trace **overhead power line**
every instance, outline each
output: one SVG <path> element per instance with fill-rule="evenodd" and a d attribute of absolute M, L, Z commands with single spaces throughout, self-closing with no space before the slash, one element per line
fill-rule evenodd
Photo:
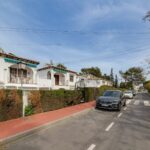
<path fill-rule="evenodd" d="M 135 32 L 134 30 L 133 32 L 127 31 L 121 31 L 113 30 L 109 31 L 111 30 L 96 31 L 76 30 L 67 30 L 69 29 L 64 30 L 52 29 L 36 28 L 29 28 L 13 27 L 0 27 L 0 31 L 3 32 L 31 32 L 35 33 L 33 32 L 38 33 L 53 33 L 51 32 L 56 33 L 71 34 L 81 34 L 79 35 L 92 34 L 97 35 L 101 34 L 105 34 L 114 33 L 128 35 L 135 35 L 139 34 L 141 35 L 145 34 L 144 35 L 148 34 L 149 36 L 150 32 L 150 31 Z"/>
<path fill-rule="evenodd" d="M 150 47 L 143 47 L 139 48 L 134 48 L 136 49 L 133 48 L 124 50 L 120 50 L 115 52 L 115 58 L 117 59 L 118 56 L 122 56 L 129 55 L 127 54 L 134 55 L 132 54 L 138 52 L 145 51 L 149 51 L 150 49 Z M 82 62 L 91 61 L 97 59 L 106 58 L 107 59 L 113 57 L 112 55 L 108 55 L 104 56 L 103 55 L 99 55 L 98 51 L 97 54 L 98 52 L 97 56 L 90 57 L 81 59 L 80 60 L 78 59 L 71 61 L 66 61 L 62 63 L 67 64 L 73 63 L 80 62 Z M 128 52 L 131 51 L 132 53 Z"/>

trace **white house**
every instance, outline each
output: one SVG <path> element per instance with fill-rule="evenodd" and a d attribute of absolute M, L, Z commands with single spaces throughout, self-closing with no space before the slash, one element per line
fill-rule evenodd
<path fill-rule="evenodd" d="M 32 60 L 16 56 L 16 55 L 10 53 L 8 54 L 4 52 L 1 49 L 0 54 L 0 88 L 19 89 L 25 89 L 29 90 L 36 89 L 59 89 L 61 88 L 71 90 L 75 89 L 77 87 L 99 87 L 103 85 L 110 85 L 111 87 L 112 83 L 111 82 L 100 78 L 95 77 L 91 75 L 83 76 L 78 76 L 77 72 L 66 69 L 65 69 L 50 65 L 39 69 L 37 69 L 39 62 L 37 61 Z"/>
<path fill-rule="evenodd" d="M 26 89 L 35 89 L 38 87 L 37 82 L 37 66 L 39 63 L 39 62 L 32 60 L 16 56 L 13 54 L 8 54 L 1 50 L 0 53 L 0 87 L 3 88 L 12 88 L 21 89 L 19 88 Z"/>
<path fill-rule="evenodd" d="M 39 69 L 38 70 L 37 74 L 38 78 L 38 84 L 39 88 L 48 89 L 59 89 L 61 88 L 70 90 L 68 89 L 74 89 L 75 87 L 76 82 L 78 77 L 78 74 L 75 72 L 67 69 L 63 69 L 55 66 L 50 65 Z"/>
<path fill-rule="evenodd" d="M 90 74 L 88 75 L 83 75 L 78 77 L 78 82 L 76 83 L 76 87 L 86 87 L 97 88 L 103 86 L 103 85 L 112 86 L 112 82 L 111 81 L 96 77 Z"/>

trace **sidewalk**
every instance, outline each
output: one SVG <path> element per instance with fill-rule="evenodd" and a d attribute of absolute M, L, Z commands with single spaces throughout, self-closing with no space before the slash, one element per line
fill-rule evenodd
<path fill-rule="evenodd" d="M 37 114 L 33 115 L 28 117 L 15 119 L 3 122 L 0 122 L 0 142 L 4 141 L 12 137 L 14 137 L 18 135 L 25 134 L 23 133 L 28 132 L 45 125 L 45 124 L 52 123 L 59 120 L 77 113 L 87 109 L 93 108 L 95 104 L 95 101 L 93 101 L 91 102 L 85 103 L 69 107 L 68 107 L 61 109 L 53 111 Z"/>

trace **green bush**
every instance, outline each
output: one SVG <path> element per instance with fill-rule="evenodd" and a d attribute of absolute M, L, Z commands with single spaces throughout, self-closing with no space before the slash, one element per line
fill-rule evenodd
<path fill-rule="evenodd" d="M 0 90 L 0 121 L 4 121 L 12 119 L 18 118 L 22 116 L 22 91 L 16 90 Z"/>
<path fill-rule="evenodd" d="M 101 86 L 99 89 L 99 95 L 102 96 L 106 90 L 113 90 L 117 89 L 111 86 Z"/>
<path fill-rule="evenodd" d="M 33 114 L 34 110 L 33 111 L 33 106 L 31 105 L 29 105 L 25 107 L 25 116 L 29 116 Z"/>
<path fill-rule="evenodd" d="M 40 108 L 39 107 L 35 105 L 42 105 L 40 106 L 42 110 L 41 112 L 45 112 L 58 109 L 65 107 L 74 105 L 79 104 L 82 98 L 82 92 L 79 90 L 69 90 L 59 89 L 61 90 L 57 90 L 45 91 L 47 90 L 36 91 L 37 92 L 39 92 L 39 94 L 37 94 L 36 95 L 38 95 L 38 98 L 37 99 L 41 102 L 35 103 L 33 104 L 35 104 L 33 109 L 34 111 L 34 113 L 39 113 L 36 109 Z M 30 97 L 31 105 L 33 102 L 33 98 L 35 97 L 31 96 L 30 95 L 31 99 Z M 35 95 L 35 94 L 35 92 L 35 91 L 33 91 L 30 92 L 31 95 Z"/>
<path fill-rule="evenodd" d="M 99 94 L 99 89 L 97 88 L 86 88 L 82 89 L 84 91 L 83 94 L 85 98 L 86 103 L 87 102 L 95 100 L 96 98 Z"/>
<path fill-rule="evenodd" d="M 150 81 L 148 81 L 144 83 L 144 88 L 148 90 L 149 94 L 150 92 Z"/>
<path fill-rule="evenodd" d="M 99 96 L 102 96 L 106 90 L 116 90 L 125 91 L 127 89 L 123 88 L 117 88 L 110 86 L 108 86 L 104 85 L 106 86 L 101 86 L 99 89 Z"/>

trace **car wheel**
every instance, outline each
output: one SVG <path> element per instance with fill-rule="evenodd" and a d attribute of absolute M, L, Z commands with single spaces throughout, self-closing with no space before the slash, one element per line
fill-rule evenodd
<path fill-rule="evenodd" d="M 121 103 L 119 103 L 118 106 L 118 111 L 121 111 Z"/>
<path fill-rule="evenodd" d="M 125 107 L 126 105 L 126 101 L 125 101 L 123 106 Z"/>

